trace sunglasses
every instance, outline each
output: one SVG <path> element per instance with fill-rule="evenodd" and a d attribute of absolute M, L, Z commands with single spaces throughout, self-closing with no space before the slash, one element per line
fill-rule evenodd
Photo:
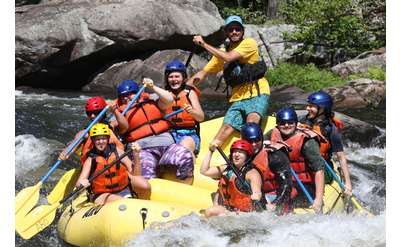
<path fill-rule="evenodd" d="M 93 113 L 96 117 L 102 110 L 97 110 L 95 111 L 87 111 L 86 113 L 89 118 Z"/>
<path fill-rule="evenodd" d="M 238 26 L 233 26 L 235 27 L 231 27 L 227 28 L 227 31 L 230 32 L 237 31 L 235 32 L 240 32 L 244 29 L 242 27 Z"/>
<path fill-rule="evenodd" d="M 253 139 L 245 139 L 250 143 L 254 143 L 259 142 L 263 139 L 261 138 L 255 138 Z"/>
<path fill-rule="evenodd" d="M 294 125 L 297 123 L 294 121 L 287 121 L 285 122 L 279 122 L 278 125 L 283 126 L 287 124 L 290 125 Z"/>

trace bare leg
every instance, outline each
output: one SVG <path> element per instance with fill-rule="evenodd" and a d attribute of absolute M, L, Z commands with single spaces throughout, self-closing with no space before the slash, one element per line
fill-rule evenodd
<path fill-rule="evenodd" d="M 108 193 L 104 193 L 102 194 L 96 198 L 95 203 L 96 204 L 103 205 L 110 202 L 118 200 L 123 199 L 123 197 L 119 195 Z"/>
<path fill-rule="evenodd" d="M 204 213 L 206 217 L 208 217 L 219 216 L 226 215 L 230 212 L 224 207 L 219 205 L 215 205 L 217 206 L 214 206 L 205 210 L 205 213 Z"/>
<path fill-rule="evenodd" d="M 138 194 L 139 199 L 141 199 L 150 200 L 151 192 L 151 186 L 149 182 L 144 178 L 141 176 L 129 176 L 133 190 Z"/>
<path fill-rule="evenodd" d="M 188 149 L 193 152 L 194 152 L 195 148 L 195 143 L 193 139 L 189 136 L 185 137 L 179 144 L 180 144 Z"/>
<path fill-rule="evenodd" d="M 261 118 L 259 114 L 255 112 L 251 112 L 253 113 L 249 113 L 246 118 L 246 122 L 248 123 L 252 122 L 258 124 L 260 123 Z"/>
<path fill-rule="evenodd" d="M 219 145 L 217 146 L 222 146 L 224 143 L 230 136 L 235 130 L 231 125 L 227 124 L 223 124 L 219 130 L 217 134 L 214 138 L 212 142 L 213 143 Z"/>

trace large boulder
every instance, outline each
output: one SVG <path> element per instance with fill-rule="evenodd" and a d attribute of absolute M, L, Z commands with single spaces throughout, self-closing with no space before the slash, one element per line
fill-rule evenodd
<path fill-rule="evenodd" d="M 341 131 L 343 138 L 352 142 L 356 142 L 364 146 L 371 146 L 373 139 L 377 140 L 377 145 L 380 145 L 378 138 L 382 135 L 381 131 L 378 127 L 374 125 L 360 120 L 338 112 L 335 112 L 335 116 L 343 123 L 344 127 Z M 307 110 L 295 110 L 299 117 L 305 116 L 307 114 Z"/>
<path fill-rule="evenodd" d="M 164 86 L 164 72 L 166 64 L 173 59 L 179 59 L 185 64 L 190 55 L 190 52 L 179 50 L 164 50 L 162 51 L 158 51 L 148 58 L 144 60 L 136 59 L 131 61 L 114 64 L 102 73 L 98 74 L 90 83 L 82 88 L 82 91 L 96 93 L 106 93 L 112 91 L 114 91 L 118 84 L 123 80 L 128 79 L 132 79 L 139 82 L 145 77 L 152 78 L 155 84 L 163 88 Z M 204 67 L 207 62 L 208 61 L 194 53 L 188 67 L 188 75 L 190 76 Z M 217 76 L 210 75 L 205 82 L 200 84 L 200 89 L 205 90 L 217 81 Z"/>
<path fill-rule="evenodd" d="M 16 8 L 16 84 L 52 88 L 68 88 L 79 89 L 87 83 L 93 75 L 118 62 L 145 58 L 157 50 L 181 48 L 190 51 L 193 47 L 192 36 L 196 34 L 203 35 L 212 45 L 220 44 L 224 38 L 222 30 L 223 20 L 220 16 L 215 5 L 207 0 L 189 0 L 185 1 L 173 0 L 158 1 L 154 0 L 124 0 L 112 1 L 94 0 L 90 1 L 80 0 L 57 0 L 35 5 L 27 5 Z"/>
<path fill-rule="evenodd" d="M 299 44 L 287 42 L 284 42 L 283 34 L 286 32 L 290 33 L 296 29 L 294 25 L 281 24 L 275 25 L 252 25 L 248 24 L 250 25 L 245 25 L 245 36 L 250 37 L 255 39 L 261 48 L 262 54 L 269 67 L 272 67 L 271 58 L 276 65 L 277 60 L 278 61 L 286 60 L 290 58 L 299 45 Z M 266 44 L 270 50 L 269 56 L 265 46 L 263 44 L 258 33 L 262 33 L 261 34 Z"/>
<path fill-rule="evenodd" d="M 325 88 L 324 90 L 331 95 L 334 99 L 334 103 L 336 108 L 353 108 L 376 107 L 382 105 L 386 102 L 385 83 L 382 81 L 364 78 L 351 81 L 346 86 Z"/>
<path fill-rule="evenodd" d="M 355 59 L 350 60 L 343 63 L 338 64 L 330 69 L 337 74 L 343 78 L 347 78 L 349 75 L 357 73 L 363 73 L 367 72 L 369 67 L 376 67 L 380 68 L 385 69 L 386 65 L 386 52 L 384 48 L 373 51 L 364 53 L 359 56 Z"/>

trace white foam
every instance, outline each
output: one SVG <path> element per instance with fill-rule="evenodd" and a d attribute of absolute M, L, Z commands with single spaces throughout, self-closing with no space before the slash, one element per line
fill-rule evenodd
<path fill-rule="evenodd" d="M 349 143 L 347 148 L 346 146 L 345 150 L 346 154 L 348 160 L 356 162 L 362 164 L 383 165 L 387 164 L 386 163 L 386 148 L 372 147 L 365 147 L 367 148 L 362 147 L 357 143 Z"/>
<path fill-rule="evenodd" d="M 317 247 L 324 246 L 382 246 L 386 243 L 385 232 L 385 214 L 370 218 L 364 216 L 342 215 L 329 215 L 325 216 L 307 215 L 291 215 L 278 217 L 268 212 L 259 213 L 250 213 L 233 216 L 221 217 L 216 217 L 209 219 L 202 219 L 197 216 L 190 216 L 184 217 L 176 221 L 149 228 L 137 236 L 136 240 L 130 242 L 128 246 L 195 246 L 219 246 L 217 247 L 234 246 L 296 246 L 300 247 L 305 246 L 313 246 Z"/>
<path fill-rule="evenodd" d="M 28 172 L 46 164 L 47 161 L 51 154 L 58 148 L 60 148 L 57 142 L 49 140 L 45 138 L 41 138 L 39 139 L 34 136 L 29 134 L 20 135 L 15 137 L 15 167 L 16 175 L 19 176 L 28 173 Z"/>

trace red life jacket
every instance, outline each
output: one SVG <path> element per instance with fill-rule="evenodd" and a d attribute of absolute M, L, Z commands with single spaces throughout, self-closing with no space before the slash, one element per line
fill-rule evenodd
<path fill-rule="evenodd" d="M 174 101 L 171 107 L 170 107 L 166 110 L 166 114 L 172 113 L 180 108 L 184 109 L 183 108 L 184 104 L 191 105 L 192 105 L 190 99 L 189 100 L 189 95 L 192 89 L 198 96 L 200 96 L 198 90 L 191 86 L 184 86 L 186 87 L 177 94 L 179 95 L 172 94 L 174 98 Z M 186 111 L 184 111 L 171 117 L 170 120 L 172 123 L 172 127 L 185 128 L 189 128 L 191 129 L 196 127 L 197 121 Z"/>
<path fill-rule="evenodd" d="M 94 194 L 109 193 L 118 192 L 126 188 L 129 183 L 127 170 L 126 170 L 125 166 L 120 163 L 115 164 L 101 175 L 96 178 L 91 184 L 91 189 Z M 89 155 L 92 159 L 91 169 L 90 176 L 97 173 L 107 165 L 115 160 L 119 158 L 116 148 L 115 144 L 109 144 L 110 151 L 107 158 L 96 154 L 92 151 Z"/>
<path fill-rule="evenodd" d="M 288 145 L 290 150 L 289 155 L 290 164 L 293 169 L 296 173 L 301 181 L 304 183 L 314 183 L 315 179 L 314 173 L 310 169 L 308 165 L 306 164 L 303 156 L 301 153 L 301 151 L 305 138 L 315 138 L 319 143 L 318 134 L 311 130 L 297 128 L 295 134 L 290 137 L 284 141 L 278 129 L 274 128 L 271 134 L 271 142 L 284 142 Z M 292 176 L 293 181 L 297 182 L 293 176 Z"/>
<path fill-rule="evenodd" d="M 127 113 L 127 119 L 129 124 L 129 128 L 125 138 L 127 142 L 132 142 L 137 140 L 148 136 L 160 134 L 167 131 L 169 128 L 169 122 L 163 119 L 163 115 L 157 104 L 154 100 L 150 99 L 148 93 L 142 93 L 142 94 L 137 103 L 135 103 L 132 107 Z"/>
<path fill-rule="evenodd" d="M 92 141 L 91 138 L 87 138 L 84 144 L 83 144 L 81 157 L 80 157 L 82 164 L 86 161 L 89 152 L 94 146 Z M 111 144 L 115 144 L 119 149 L 124 150 L 124 145 L 116 136 L 113 131 L 110 131 L 110 135 L 109 142 Z"/>
<path fill-rule="evenodd" d="M 235 181 L 237 178 L 235 174 L 232 174 L 229 179 L 226 174 L 222 176 L 219 181 L 218 188 L 219 193 L 222 199 L 222 204 L 227 207 L 235 211 L 249 212 L 253 209 L 252 204 L 251 195 L 240 191 L 237 187 Z"/>

